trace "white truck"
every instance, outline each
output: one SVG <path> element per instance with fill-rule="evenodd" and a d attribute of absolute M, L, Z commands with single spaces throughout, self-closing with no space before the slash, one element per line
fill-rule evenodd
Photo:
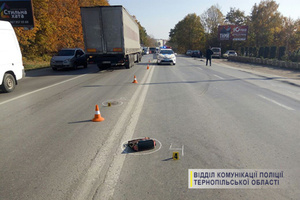
<path fill-rule="evenodd" d="M 24 65 L 23 67 L 22 56 L 18 41 L 13 28 L 10 22 L 0 20 L 0 85 L 0 89 L 4 92 L 9 93 L 7 92 L 11 92 L 15 89 L 16 83 L 17 85 L 19 80 L 25 76 Z"/>
<path fill-rule="evenodd" d="M 142 52 L 141 51 L 139 29 L 138 25 L 133 17 L 128 13 L 124 7 L 120 6 L 98 6 L 94 7 L 80 7 L 81 13 L 82 24 L 84 39 L 85 51 L 88 57 L 94 61 L 100 69 L 104 66 L 124 66 L 128 69 L 132 67 L 135 62 L 141 61 Z"/>

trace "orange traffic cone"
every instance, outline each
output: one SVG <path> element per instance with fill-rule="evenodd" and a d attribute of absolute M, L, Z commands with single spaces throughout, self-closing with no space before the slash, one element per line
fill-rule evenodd
<path fill-rule="evenodd" d="M 149 64 L 151 62 L 150 58 L 149 60 Z"/>
<path fill-rule="evenodd" d="M 138 83 L 135 75 L 134 76 L 134 81 L 131 83 Z"/>
<path fill-rule="evenodd" d="M 95 112 L 95 116 L 92 121 L 95 122 L 100 122 L 106 120 L 102 117 L 101 116 L 100 111 L 98 105 L 96 105 Z"/>
<path fill-rule="evenodd" d="M 147 70 L 149 70 L 149 63 L 147 66 Z"/>

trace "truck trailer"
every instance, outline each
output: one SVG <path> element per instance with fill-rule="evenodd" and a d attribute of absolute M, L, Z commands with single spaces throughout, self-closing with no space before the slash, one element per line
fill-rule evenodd
<path fill-rule="evenodd" d="M 120 6 L 98 6 L 94 7 L 80 7 L 81 13 L 82 24 L 84 39 L 85 51 L 88 57 L 92 59 L 100 69 L 105 66 L 124 66 L 128 69 L 132 67 L 135 62 L 141 61 L 142 53 L 140 43 L 139 27 L 134 18 L 128 13 L 124 7 Z"/>

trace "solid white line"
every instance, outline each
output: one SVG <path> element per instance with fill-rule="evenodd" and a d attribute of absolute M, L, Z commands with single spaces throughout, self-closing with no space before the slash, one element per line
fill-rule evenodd
<path fill-rule="evenodd" d="M 224 78 L 221 77 L 217 75 L 213 75 L 216 77 L 223 80 Z"/>
<path fill-rule="evenodd" d="M 262 95 L 257 95 L 260 97 L 273 103 L 284 108 L 288 110 L 295 110 L 292 108 L 287 106 L 276 101 L 272 99 L 270 99 Z"/>
<path fill-rule="evenodd" d="M 98 200 L 107 199 L 111 199 L 112 197 L 123 166 L 126 156 L 120 151 L 116 151 L 114 157 L 113 161 L 111 164 L 106 176 L 104 183 L 100 189 L 99 193 L 97 195 L 94 199 L 100 199 Z M 137 102 L 135 102 L 135 98 L 134 97 L 134 101 L 130 101 L 131 105 L 130 107 L 134 107 L 134 111 L 131 115 L 130 114 L 131 118 L 128 124 L 123 124 L 127 127 L 121 141 L 128 141 L 133 135 L 141 112 L 145 101 L 149 86 L 148 84 L 144 85 L 142 85 L 138 88 L 143 90 L 141 92 L 137 92 L 133 95 L 138 95 Z M 150 83 L 154 71 L 152 66 L 152 69 L 149 74 L 146 81 L 142 83 Z M 122 129 L 118 130 L 123 133 L 125 131 Z"/>
<path fill-rule="evenodd" d="M 65 83 L 70 81 L 84 76 L 88 74 L 84 74 L 84 75 L 77 76 L 67 80 L 57 83 L 56 83 L 52 85 L 41 88 L 27 93 L 11 99 L 1 102 L 0 105 L 2 105 L 6 103 L 8 103 L 15 100 L 28 96 L 35 93 L 39 92 L 43 90 L 45 90 L 58 85 Z"/>

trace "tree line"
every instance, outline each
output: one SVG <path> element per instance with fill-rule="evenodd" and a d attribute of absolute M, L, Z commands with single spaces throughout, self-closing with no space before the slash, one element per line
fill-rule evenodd
<path fill-rule="evenodd" d="M 252 8 L 250 15 L 246 16 L 244 11 L 236 8 L 230 8 L 230 11 L 225 15 L 220 11 L 220 7 L 217 4 L 212 6 L 199 16 L 195 14 L 188 14 L 184 19 L 177 23 L 173 29 L 171 29 L 169 35 L 170 38 L 169 45 L 176 47 L 179 53 L 185 53 L 186 50 L 190 49 L 201 50 L 203 51 L 210 46 L 221 46 L 222 50 L 231 49 L 237 50 L 242 47 L 256 47 L 258 50 L 260 47 L 273 46 L 285 46 L 287 52 L 292 52 L 297 51 L 300 47 L 300 19 L 295 20 L 283 16 L 278 10 L 279 5 L 273 0 L 262 0 L 259 4 L 255 4 Z M 248 37 L 247 41 L 218 41 L 218 25 L 248 25 Z"/>
<path fill-rule="evenodd" d="M 31 30 L 25 30 L 21 27 L 15 27 L 16 35 L 17 35 L 23 56 L 29 59 L 34 59 L 42 57 L 46 60 L 55 53 L 62 48 L 70 48 L 77 47 L 84 48 L 82 25 L 81 24 L 80 7 L 95 6 L 108 6 L 109 4 L 107 0 L 33 0 L 33 4 L 35 27 Z M 141 42 L 147 45 L 151 45 L 152 39 L 148 36 L 144 27 L 136 20 L 139 26 Z"/>

